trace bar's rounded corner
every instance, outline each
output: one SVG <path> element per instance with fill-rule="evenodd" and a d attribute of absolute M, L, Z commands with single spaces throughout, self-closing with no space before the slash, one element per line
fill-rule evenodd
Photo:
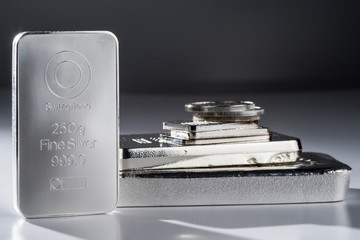
<path fill-rule="evenodd" d="M 110 205 L 109 206 L 108 208 L 104 209 L 105 210 L 100 213 L 101 214 L 107 214 L 112 212 L 117 208 L 119 199 L 118 195 L 116 195 L 116 198 L 114 202 Z"/>
<path fill-rule="evenodd" d="M 102 32 L 107 35 L 108 35 L 113 38 L 116 42 L 118 42 L 118 38 L 117 37 L 113 32 L 106 30 Z"/>
<path fill-rule="evenodd" d="M 15 200 L 13 205 L 16 212 L 18 214 L 23 217 L 28 219 L 30 218 L 34 218 L 32 214 L 29 213 L 23 208 L 18 200 Z"/>
<path fill-rule="evenodd" d="M 18 46 L 18 45 L 26 36 L 31 35 L 34 33 L 30 31 L 23 31 L 25 32 L 21 32 L 16 35 L 13 40 L 13 45 L 14 47 Z"/>
<path fill-rule="evenodd" d="M 119 45 L 119 41 L 117 37 L 113 32 L 106 30 L 102 31 L 98 31 L 98 33 L 102 34 L 108 37 L 113 41 L 114 41 L 114 43 L 117 47 L 117 49 Z"/>

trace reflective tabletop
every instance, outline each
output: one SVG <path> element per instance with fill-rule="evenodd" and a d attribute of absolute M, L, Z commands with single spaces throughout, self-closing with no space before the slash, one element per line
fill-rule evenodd
<path fill-rule="evenodd" d="M 248 94 L 239 96 L 137 95 L 121 95 L 121 134 L 161 132 L 163 121 L 179 119 L 186 119 L 191 116 L 183 110 L 185 102 L 219 99 L 252 100 L 262 105 L 266 111 L 261 124 L 274 130 L 298 137 L 302 140 L 304 151 L 324 152 L 349 165 L 353 168 L 349 190 L 345 201 L 332 203 L 265 205 L 251 205 L 223 206 L 118 208 L 110 214 L 76 217 L 37 219 L 28 220 L 16 214 L 12 206 L 11 126 L 10 91 L 0 91 L 0 146 L 1 158 L 0 179 L 1 183 L 0 214 L 0 239 L 199 239 L 358 239 L 360 232 L 360 184 L 359 137 L 358 120 L 360 116 L 360 91 L 315 92 L 307 93 Z M 345 114 L 336 114 L 333 109 L 341 109 Z"/>

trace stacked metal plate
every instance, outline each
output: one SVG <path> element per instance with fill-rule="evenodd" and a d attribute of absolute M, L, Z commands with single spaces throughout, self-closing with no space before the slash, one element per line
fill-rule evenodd
<path fill-rule="evenodd" d="M 300 140 L 287 137 L 275 137 L 279 135 L 274 133 L 270 134 L 269 129 L 259 126 L 257 121 L 264 112 L 262 108 L 255 106 L 254 102 L 246 101 L 224 101 L 220 102 L 198 102 L 185 105 L 185 110 L 195 112 L 195 117 L 201 117 L 201 119 L 194 121 L 168 121 L 163 123 L 163 128 L 169 131 L 156 136 L 144 137 L 126 137 L 121 139 L 121 143 L 125 144 L 121 149 L 121 154 L 120 170 L 149 169 L 184 169 L 216 167 L 223 167 L 247 165 L 268 164 L 280 164 L 296 161 L 300 155 L 301 149 Z M 212 119 L 216 118 L 217 121 L 207 121 L 208 115 Z"/>
<path fill-rule="evenodd" d="M 193 117 L 193 121 L 168 121 L 163 123 L 163 129 L 169 131 L 161 135 L 162 142 L 184 145 L 195 145 L 218 144 L 240 142 L 258 142 L 269 141 L 270 137 L 268 129 L 258 125 L 258 121 L 264 112 L 263 108 L 256 106 L 252 101 L 208 101 L 206 102 L 196 102 L 185 105 L 185 110 L 194 113 Z"/>
<path fill-rule="evenodd" d="M 260 165 L 268 164 L 277 165 L 296 161 L 300 155 L 301 149 L 301 144 L 298 138 L 291 137 L 273 132 L 271 132 L 272 137 L 271 141 L 255 142 L 229 143 L 209 145 L 178 145 L 170 143 L 162 142 L 163 138 L 156 134 L 122 135 L 120 141 L 121 145 L 120 150 L 120 163 L 119 161 L 120 171 L 141 170 L 183 169 L 206 168 L 239 166 Z"/>
<path fill-rule="evenodd" d="M 258 121 L 265 110 L 248 101 L 237 102 L 233 101 L 225 102 L 199 102 L 185 105 L 185 110 L 194 112 L 193 121 L 169 121 L 163 123 L 164 129 L 169 132 L 161 134 L 120 135 L 119 179 L 119 196 L 118 207 L 151 206 L 212 205 L 245 204 L 290 203 L 339 201 L 344 199 L 346 190 L 348 187 L 351 168 L 324 154 L 308 153 L 302 153 L 300 139 L 269 131 L 258 125 Z"/>

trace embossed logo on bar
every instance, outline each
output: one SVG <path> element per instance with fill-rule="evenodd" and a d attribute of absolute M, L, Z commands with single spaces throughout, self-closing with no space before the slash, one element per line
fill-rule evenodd
<path fill-rule="evenodd" d="M 84 93 L 88 86 L 90 82 L 91 78 L 91 68 L 89 63 L 87 59 L 81 54 L 77 52 L 73 51 L 65 50 L 67 51 L 62 51 L 54 55 L 51 60 L 47 63 L 45 74 L 45 78 L 47 86 L 52 93 L 58 97 L 68 99 L 74 98 Z"/>

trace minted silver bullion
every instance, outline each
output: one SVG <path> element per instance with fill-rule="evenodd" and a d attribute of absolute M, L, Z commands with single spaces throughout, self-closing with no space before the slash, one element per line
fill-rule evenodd
<path fill-rule="evenodd" d="M 206 115 L 198 113 L 195 113 L 193 116 L 193 121 L 207 121 L 216 122 L 227 123 L 242 122 L 257 121 L 260 119 L 260 115 L 254 116 L 214 116 Z"/>
<path fill-rule="evenodd" d="M 223 138 L 199 139 L 193 140 L 195 139 L 187 140 L 171 137 L 168 133 L 164 133 L 160 135 L 161 137 L 160 141 L 164 143 L 170 144 L 185 145 L 203 145 L 214 144 L 235 143 L 240 143 L 261 142 L 266 142 L 270 140 L 270 135 L 251 136 L 239 137 Z"/>
<path fill-rule="evenodd" d="M 106 213 L 112 211 L 117 202 L 118 164 L 119 135 L 118 122 L 119 101 L 118 90 L 118 41 L 111 32 L 23 32 L 14 38 L 13 70 L 13 150 L 16 167 L 15 176 L 16 184 L 15 205 L 20 213 L 28 218 L 49 217 Z"/>
<path fill-rule="evenodd" d="M 225 112 L 242 111 L 252 109 L 254 109 L 255 105 L 253 102 L 249 101 L 205 101 L 203 102 L 198 102 L 190 103 L 185 105 L 185 110 L 189 112 Z"/>
<path fill-rule="evenodd" d="M 349 184 L 351 168 L 327 155 L 316 153 L 304 153 L 300 156 L 307 160 L 286 164 L 271 166 L 265 165 L 254 167 L 206 168 L 154 170 L 138 171 L 126 171 L 120 172 L 119 185 L 119 196 L 118 207 L 161 206 L 175 206 L 252 204 L 296 203 L 317 202 L 332 202 L 344 200 Z M 273 208 L 263 208 L 256 217 L 260 221 L 267 219 L 269 215 L 273 214 Z M 257 206 L 248 206 L 241 211 L 247 216 L 252 216 Z M 326 205 L 319 209 L 321 213 L 328 214 L 336 205 L 332 205 L 330 209 Z M 293 210 L 281 216 L 288 218 L 292 216 Z M 319 211 L 310 215 L 316 218 Z M 343 211 L 340 211 L 339 217 L 343 217 Z M 308 210 L 308 206 L 303 206 L 303 210 Z M 339 204 L 340 208 L 342 210 L 343 205 Z M 201 188 L 201 194 L 198 193 Z"/>
<path fill-rule="evenodd" d="M 277 167 L 281 166 L 285 163 L 289 164 L 294 164 L 296 160 L 298 160 L 300 153 L 299 151 L 294 151 L 292 152 L 259 152 L 255 153 L 233 154 L 229 154 L 217 155 L 208 155 L 198 156 L 191 158 L 178 158 L 177 160 L 170 163 L 164 163 L 157 165 L 148 167 L 138 168 L 139 169 L 159 170 L 172 169 L 186 169 L 203 168 L 226 167 L 233 167 L 238 166 L 245 167 L 249 167 L 254 165 L 263 164 L 267 165 L 269 167 Z M 154 159 L 149 159 L 150 161 L 145 162 L 149 162 Z M 206 147 L 212 147 L 210 146 L 203 146 Z M 243 143 L 237 143 L 240 144 L 245 144 Z M 132 161 L 130 160 L 128 163 Z"/>
<path fill-rule="evenodd" d="M 192 158 L 196 156 L 234 154 L 238 153 L 241 154 L 265 152 L 280 152 L 301 151 L 301 143 L 299 139 L 274 132 L 271 132 L 271 141 L 264 142 L 253 144 L 254 143 L 231 144 L 227 144 L 212 146 L 200 146 L 194 147 L 174 146 L 162 143 L 159 134 L 143 134 L 121 135 L 120 140 L 120 159 L 125 159 L 132 158 L 130 159 L 168 158 L 167 164 L 174 161 L 170 158 L 177 157 L 187 157 Z M 163 136 L 169 136 L 169 133 L 164 133 Z M 141 164 L 147 164 L 148 160 Z M 122 165 L 121 161 L 119 165 Z"/>
<path fill-rule="evenodd" d="M 186 140 L 195 139 L 203 139 L 218 138 L 239 137 L 254 136 L 265 135 L 269 135 L 269 132 L 267 128 L 259 128 L 255 129 L 234 129 L 215 131 L 192 132 L 187 131 L 171 130 L 170 135 L 170 136 L 174 138 L 178 138 Z"/>
<path fill-rule="evenodd" d="M 163 129 L 166 130 L 177 130 L 194 132 L 211 131 L 219 131 L 233 129 L 233 130 L 238 129 L 251 129 L 258 128 L 258 124 L 256 122 L 252 121 L 247 122 L 225 123 L 216 122 L 200 121 L 166 121 L 168 122 L 163 122 Z"/>
<path fill-rule="evenodd" d="M 238 111 L 220 112 L 215 112 L 197 113 L 197 114 L 202 116 L 211 117 L 227 117 L 246 116 L 244 117 L 251 116 L 259 116 L 264 114 L 264 109 L 257 106 L 255 106 L 254 109 L 251 109 L 242 111 Z"/>

